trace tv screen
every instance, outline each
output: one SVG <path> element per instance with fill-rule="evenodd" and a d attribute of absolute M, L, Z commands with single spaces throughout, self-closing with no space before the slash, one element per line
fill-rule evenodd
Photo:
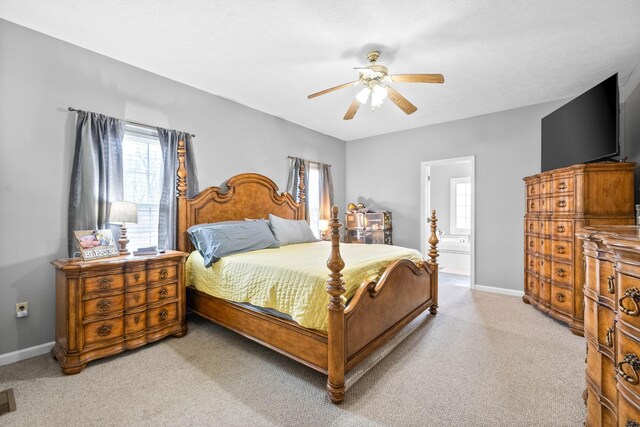
<path fill-rule="evenodd" d="M 542 145 L 541 170 L 546 171 L 563 167 L 605 159 L 619 155 L 618 128 L 619 107 L 617 73 L 611 77 L 571 101 L 542 119 Z"/>

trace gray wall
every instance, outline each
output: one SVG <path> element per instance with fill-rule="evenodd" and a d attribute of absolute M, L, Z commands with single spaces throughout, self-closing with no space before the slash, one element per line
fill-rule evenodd
<path fill-rule="evenodd" d="M 466 177 L 470 177 L 471 173 L 471 164 L 467 162 L 465 163 L 460 163 L 441 165 L 433 165 L 430 172 L 431 182 L 430 188 L 431 192 L 431 208 L 436 210 L 438 218 L 437 228 L 447 235 L 452 234 L 450 228 L 450 180 L 453 178 Z"/>
<path fill-rule="evenodd" d="M 195 146 L 201 186 L 217 185 L 238 172 L 258 172 L 270 177 L 284 191 L 288 166 L 287 154 L 332 164 L 336 201 L 339 206 L 345 206 L 345 144 L 341 141 L 243 106 L 4 21 L 0 19 L 0 223 L 3 227 L 0 248 L 0 354 L 52 341 L 54 337 L 54 271 L 49 261 L 65 256 L 68 194 L 73 151 L 74 114 L 65 110 L 69 106 L 160 126 L 196 133 Z M 15 319 L 15 303 L 29 300 L 30 314 L 27 318 Z"/>
<path fill-rule="evenodd" d="M 347 142 L 347 201 L 360 197 L 375 200 L 377 204 L 393 211 L 394 244 L 420 249 L 420 221 L 421 207 L 420 164 L 424 161 L 475 155 L 476 191 L 475 197 L 476 215 L 475 240 L 476 262 L 476 284 L 518 290 L 522 287 L 524 191 L 522 177 L 540 172 L 540 119 L 564 103 L 558 101 L 374 137 Z"/>

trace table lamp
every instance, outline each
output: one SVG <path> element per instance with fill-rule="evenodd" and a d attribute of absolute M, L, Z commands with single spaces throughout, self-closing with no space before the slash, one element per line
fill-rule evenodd
<path fill-rule="evenodd" d="M 133 202 L 118 201 L 111 204 L 109 219 L 109 224 L 121 224 L 121 231 L 120 238 L 118 241 L 120 255 L 127 255 L 130 253 L 127 247 L 128 240 L 127 235 L 126 223 L 138 223 L 138 213 L 137 204 Z"/>

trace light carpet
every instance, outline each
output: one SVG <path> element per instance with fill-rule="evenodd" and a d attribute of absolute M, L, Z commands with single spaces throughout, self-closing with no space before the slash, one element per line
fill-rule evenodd
<path fill-rule="evenodd" d="M 14 387 L 17 411 L 0 417 L 0 425 L 15 426 L 169 425 L 256 426 L 370 426 L 581 426 L 585 416 L 585 407 L 581 397 L 584 387 L 584 339 L 571 334 L 567 328 L 523 303 L 520 298 L 473 291 L 457 286 L 441 286 L 439 315 L 429 316 L 407 337 L 349 388 L 345 402 L 337 407 L 325 398 L 325 376 L 240 336 L 196 316 L 190 316 L 189 333 L 184 338 L 172 338 L 104 360 L 93 362 L 79 375 L 63 376 L 56 361 L 47 355 L 0 367 L 0 389 Z"/>

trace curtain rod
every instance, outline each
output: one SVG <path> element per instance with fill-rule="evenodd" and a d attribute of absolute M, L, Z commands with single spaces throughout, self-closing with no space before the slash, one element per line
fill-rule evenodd
<path fill-rule="evenodd" d="M 142 123 L 129 120 L 122 120 L 124 121 L 131 124 L 148 128 L 156 129 L 158 127 Z M 68 111 L 75 112 L 85 111 L 83 110 L 76 109 L 72 107 L 68 107 Z M 197 136 L 194 134 L 189 134 L 193 139 Z"/>
<path fill-rule="evenodd" d="M 324 164 L 326 163 L 323 163 L 306 159 L 299 158 L 302 160 L 312 163 L 320 164 Z M 286 156 L 290 159 L 296 159 L 300 157 L 290 156 Z M 330 167 L 333 165 L 329 164 L 326 164 L 326 165 Z"/>

